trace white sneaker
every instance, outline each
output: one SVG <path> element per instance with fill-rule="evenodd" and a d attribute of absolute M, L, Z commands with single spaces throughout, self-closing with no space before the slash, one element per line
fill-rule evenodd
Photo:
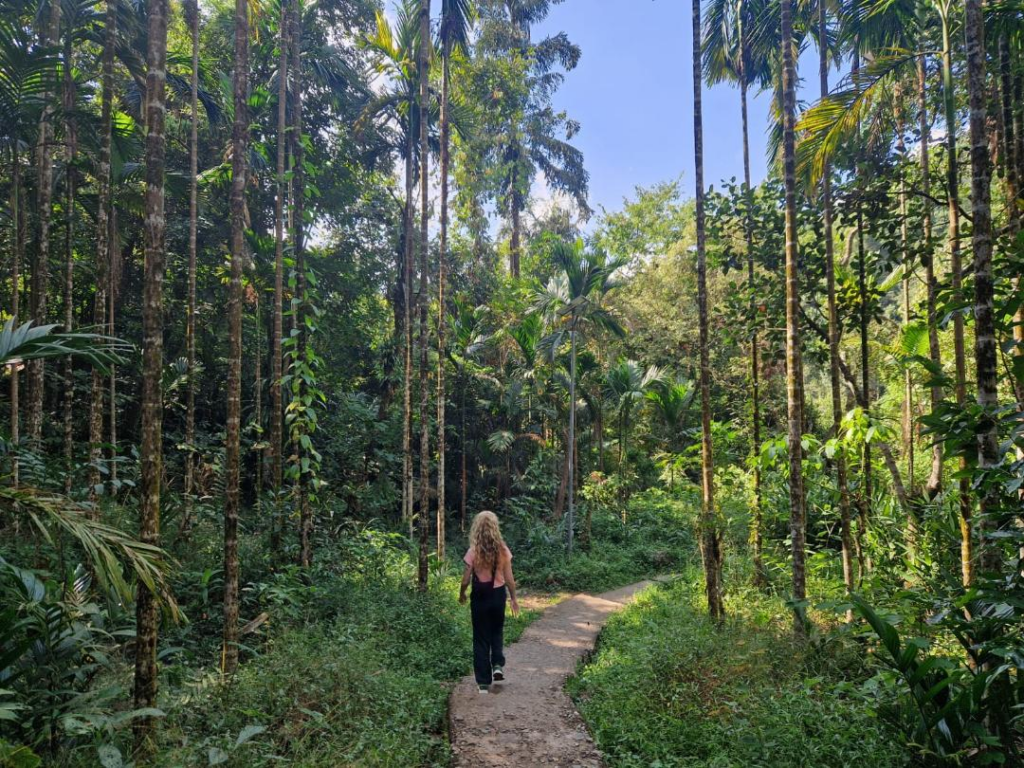
<path fill-rule="evenodd" d="M 481 694 L 488 694 L 489 692 L 488 686 L 478 686 L 478 692 Z"/>

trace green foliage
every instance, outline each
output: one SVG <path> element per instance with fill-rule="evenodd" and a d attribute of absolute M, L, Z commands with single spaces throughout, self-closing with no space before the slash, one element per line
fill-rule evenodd
<path fill-rule="evenodd" d="M 975 764 L 1003 764 L 1006 760 L 1005 748 L 996 734 L 990 731 L 989 723 L 997 723 L 1005 728 L 1009 715 L 1005 708 L 1008 700 L 999 694 L 1003 686 L 995 683 L 1020 663 L 1009 654 L 1010 665 L 982 665 L 976 672 L 953 659 L 929 653 L 931 642 L 921 637 L 902 639 L 895 626 L 862 600 L 855 600 L 856 609 L 866 620 L 878 638 L 882 649 L 884 662 L 895 674 L 912 705 L 905 714 L 911 743 L 919 745 L 923 754 L 943 758 L 950 758 L 982 755 Z"/>
<path fill-rule="evenodd" d="M 445 765 L 450 760 L 445 735 L 449 683 L 470 671 L 471 635 L 468 608 L 457 603 L 458 583 L 453 577 L 434 582 L 426 595 L 415 590 L 411 576 L 413 565 L 404 537 L 366 528 L 349 531 L 343 550 L 320 557 L 308 579 L 282 574 L 275 584 L 255 585 L 250 594 L 270 609 L 281 624 L 258 657 L 245 664 L 232 684 L 225 686 L 204 673 L 196 674 L 174 697 L 168 716 L 158 765 L 207 765 L 213 754 L 227 766 L 277 765 L 282 759 L 295 766 L 344 765 L 379 766 Z M 537 614 L 528 611 L 506 622 L 506 640 L 511 643 Z"/>
<path fill-rule="evenodd" d="M 597 653 L 584 664 L 568 686 L 598 744 L 613 766 L 760 766 L 780 768 L 814 765 L 860 765 L 886 768 L 909 764 L 908 754 L 899 748 L 884 724 L 873 715 L 869 698 L 856 692 L 860 682 L 844 673 L 842 659 L 827 649 L 817 649 L 794 641 L 789 633 L 789 615 L 783 601 L 746 589 L 732 589 L 727 600 L 727 623 L 717 628 L 704 616 L 700 579 L 692 570 L 670 586 L 651 588 L 621 613 L 611 618 L 602 636 Z"/>
<path fill-rule="evenodd" d="M 116 615 L 89 599 L 90 577 L 82 566 L 58 581 L 38 573 L 14 567 L 0 559 L 0 604 L 6 606 L 0 613 L 0 681 L 5 689 L 0 692 L 0 738 L 13 735 L 15 742 L 29 745 L 20 751 L 12 748 L 7 756 L 0 750 L 0 765 L 31 765 L 31 749 L 51 752 L 63 742 L 92 738 L 107 738 L 139 716 L 162 716 L 158 710 L 116 710 L 116 705 L 125 692 L 120 685 L 97 683 L 114 665 L 111 650 L 116 637 L 126 635 L 127 615 Z"/>
<path fill-rule="evenodd" d="M 565 554 L 563 524 L 555 528 L 526 516 L 503 515 L 503 530 L 514 553 L 517 580 L 524 586 L 554 591 L 602 592 L 649 577 L 677 571 L 686 565 L 694 555 L 693 520 L 689 505 L 659 490 L 641 492 L 624 502 L 610 479 L 602 492 L 592 480 L 584 487 L 580 518 L 591 517 L 590 548 L 581 549 L 570 557 Z"/>

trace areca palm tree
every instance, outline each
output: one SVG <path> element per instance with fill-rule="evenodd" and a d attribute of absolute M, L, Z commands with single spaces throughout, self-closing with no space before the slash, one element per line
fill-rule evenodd
<path fill-rule="evenodd" d="M 430 0 L 419 0 L 419 43 L 417 51 L 418 89 L 420 196 L 419 265 L 419 278 L 417 300 L 419 307 L 419 334 L 420 356 L 419 364 L 420 394 L 420 483 L 418 585 L 421 590 L 426 590 L 428 574 L 427 544 L 430 527 L 430 420 L 428 416 L 429 397 L 428 382 L 429 378 L 428 323 L 429 291 L 429 164 L 428 121 L 430 98 L 429 78 L 432 42 L 430 31 Z"/>
<path fill-rule="evenodd" d="M 184 485 L 186 510 L 183 528 L 186 532 L 191 524 L 195 464 L 194 447 L 195 443 L 196 333 L 196 291 L 198 244 L 198 150 L 199 36 L 199 11 L 198 0 L 188 0 L 183 5 L 183 11 L 189 31 L 191 43 L 190 101 L 189 186 L 189 246 L 187 288 L 186 331 L 186 355 L 187 377 L 185 443 L 186 448 Z"/>
<path fill-rule="evenodd" d="M 469 35 L 475 12 L 472 0 L 442 0 L 442 11 L 438 44 L 442 58 L 442 85 L 440 113 L 440 214 L 438 276 L 438 365 L 437 418 L 438 452 L 437 485 L 437 553 L 443 560 L 445 549 L 446 494 L 446 402 L 444 357 L 446 326 L 445 287 L 448 252 L 449 195 L 450 137 L 450 86 L 452 57 L 467 52 L 469 45 Z"/>
<path fill-rule="evenodd" d="M 965 25 L 968 91 L 970 111 L 970 150 L 972 174 L 972 197 L 975 292 L 974 304 L 975 326 L 975 350 L 977 381 L 977 402 L 985 414 L 978 431 L 977 440 L 979 470 L 992 472 L 1000 463 L 1002 456 L 995 412 L 999 405 L 998 388 L 996 326 L 994 304 L 995 287 L 992 267 L 993 249 L 993 234 L 991 204 L 991 161 L 989 153 L 989 137 L 986 121 L 987 102 L 985 24 L 980 0 L 965 0 Z M 1001 490 L 999 484 L 990 482 L 980 495 L 981 568 L 992 573 L 999 573 L 1001 556 L 997 544 L 988 537 L 998 521 L 993 519 L 999 510 Z"/>
<path fill-rule="evenodd" d="M 15 323 L 20 319 L 22 270 L 25 253 L 25 214 L 22 159 L 23 146 L 27 143 L 32 127 L 38 120 L 38 109 L 44 95 L 52 85 L 56 62 L 51 51 L 35 45 L 27 30 L 16 22 L 17 14 L 12 12 L 9 18 L 0 19 L 0 142 L 11 167 L 12 190 L 10 203 L 13 246 L 10 267 L 11 284 L 10 313 Z M 12 442 L 16 447 L 20 440 L 20 372 L 13 368 L 10 373 L 10 425 Z M 18 464 L 15 456 L 11 464 L 12 483 L 16 487 L 19 481 Z"/>
<path fill-rule="evenodd" d="M 56 78 L 42 95 L 43 106 L 39 121 L 36 149 L 36 207 L 37 211 L 35 261 L 32 277 L 32 290 L 31 295 L 32 315 L 37 324 L 45 324 L 48 318 L 53 190 L 53 151 L 54 121 L 58 110 L 55 102 Z M 29 399 L 27 418 L 28 436 L 31 444 L 38 449 L 42 438 L 45 379 L 44 362 L 38 359 L 28 366 Z M 61 1 L 50 0 L 46 8 L 46 19 L 41 25 L 38 44 L 45 49 L 59 49 Z"/>
<path fill-rule="evenodd" d="M 93 322 L 98 327 L 106 326 L 108 289 L 110 284 L 111 262 L 110 232 L 111 166 L 113 135 L 114 64 L 117 35 L 117 0 L 107 0 L 106 4 L 102 51 L 100 139 L 100 148 L 95 173 L 97 192 L 96 235 L 96 290 L 93 309 Z M 93 369 L 90 408 L 89 447 L 89 481 L 90 497 L 94 498 L 97 494 L 100 482 L 101 445 L 103 441 L 104 397 L 105 382 L 103 372 Z"/>
<path fill-rule="evenodd" d="M 532 28 L 546 19 L 555 0 L 490 0 L 480 4 L 482 23 L 478 49 L 484 56 L 493 55 L 506 57 L 522 70 L 525 83 L 517 96 L 507 92 L 493 105 L 498 114 L 495 120 L 498 137 L 490 148 L 488 159 L 500 169 L 498 184 L 499 207 L 507 218 L 510 230 L 509 271 L 512 276 L 520 277 L 522 216 L 527 206 L 531 185 L 538 173 L 542 174 L 551 188 L 573 198 L 583 218 L 591 214 L 588 202 L 589 175 L 584 166 L 582 153 L 570 143 L 580 128 L 578 123 L 550 105 L 550 94 L 562 80 L 562 70 L 570 71 L 579 63 L 581 51 L 563 32 L 536 41 L 532 39 Z"/>
<path fill-rule="evenodd" d="M 610 401 L 616 412 L 618 424 L 618 470 L 621 484 L 625 485 L 625 469 L 628 462 L 628 439 L 634 411 L 652 391 L 665 382 L 664 373 L 654 365 L 644 369 L 636 361 L 623 359 L 606 372 L 604 386 L 606 398 Z M 625 508 L 623 508 L 623 522 L 625 522 Z"/>
<path fill-rule="evenodd" d="M 401 305 L 401 331 L 403 343 L 403 441 L 402 518 L 408 523 L 411 538 L 413 521 L 412 409 L 413 329 L 413 278 L 415 187 L 420 159 L 415 150 L 419 133 L 418 85 L 417 68 L 420 28 L 417 12 L 418 0 L 405 0 L 396 8 L 396 21 L 393 27 L 383 13 L 377 12 L 375 31 L 361 42 L 374 56 L 376 72 L 387 79 L 390 86 L 368 103 L 360 117 L 360 122 L 385 122 L 397 127 L 396 149 L 404 159 L 405 195 L 399 253 L 399 285 L 396 299 Z"/>
<path fill-rule="evenodd" d="M 143 310 L 143 375 L 142 392 L 141 489 L 140 541 L 155 546 L 159 545 L 162 465 L 162 436 L 163 300 L 162 285 L 165 260 L 166 221 L 164 211 L 165 137 L 168 4 L 165 0 L 151 0 L 148 7 L 147 74 L 146 78 L 145 223 Z M 156 659 L 159 618 L 156 595 L 143 581 L 137 588 L 134 704 L 137 709 L 155 708 L 158 681 Z M 143 751 L 147 751 L 154 726 L 154 718 L 146 717 L 135 720 L 136 746 Z"/>
<path fill-rule="evenodd" d="M 411 431 L 412 427 L 412 244 L 414 167 L 415 161 L 413 115 L 415 71 L 414 62 L 419 29 L 414 19 L 413 0 L 407 0 L 397 8 L 397 23 L 393 29 L 384 14 L 377 12 L 375 33 L 364 40 L 364 44 L 376 55 L 376 68 L 378 73 L 389 78 L 392 87 L 364 110 L 361 120 L 377 120 L 381 116 L 398 123 L 401 140 L 399 146 L 405 164 L 405 193 L 401 242 L 399 250 L 399 281 L 398 300 L 402 304 L 403 372 L 403 430 L 402 517 L 408 524 L 412 536 L 413 500 Z"/>
<path fill-rule="evenodd" d="M 460 529 L 464 532 L 466 528 L 467 487 L 468 477 L 467 463 L 468 451 L 467 408 L 467 391 L 471 377 L 476 368 L 475 357 L 486 343 L 488 338 L 484 330 L 485 308 L 472 306 L 467 300 L 456 301 L 449 323 L 451 330 L 449 341 L 444 350 L 456 369 L 460 403 Z"/>
<path fill-rule="evenodd" d="M 835 265 L 831 168 L 826 164 L 822 171 L 821 194 L 823 213 L 823 234 L 825 243 L 830 387 L 833 427 L 834 435 L 839 436 L 843 413 L 839 364 L 841 333 L 836 295 L 836 269 Z M 840 451 L 835 458 L 836 483 L 839 496 L 843 575 L 848 594 L 854 588 L 852 522 L 845 456 Z M 827 5 L 825 0 L 818 0 L 818 22 L 819 80 L 821 100 L 829 96 L 829 59 L 827 47 L 824 42 L 827 38 Z M 759 578 L 763 578 L 763 567 L 755 559 L 755 570 L 761 569 Z"/>
<path fill-rule="evenodd" d="M 567 340 L 570 346 L 568 452 L 568 484 L 567 551 L 572 554 L 575 505 L 573 476 L 576 435 L 576 367 L 578 338 L 580 334 L 600 329 L 618 336 L 624 335 L 623 329 L 612 313 L 601 304 L 606 295 L 617 287 L 615 273 L 625 264 L 624 260 L 612 257 L 600 250 L 587 251 L 581 239 L 573 243 L 559 242 L 552 252 L 552 260 L 558 272 L 535 297 L 535 310 L 543 313 L 554 330 L 544 339 L 544 347 L 550 351 L 552 359 Z"/>
<path fill-rule="evenodd" d="M 241 374 L 242 362 L 242 292 L 243 266 L 246 259 L 245 218 L 245 198 L 249 131 L 248 124 L 249 18 L 247 0 L 235 0 L 233 80 L 234 121 L 232 135 L 232 172 L 229 207 L 230 211 L 230 271 L 228 305 L 228 340 L 227 415 L 225 447 L 224 566 L 224 585 L 222 669 L 225 674 L 232 674 L 238 665 L 238 600 L 239 574 L 237 531 L 240 505 Z"/>
<path fill-rule="evenodd" d="M 702 500 L 700 516 L 700 545 L 705 576 L 705 590 L 710 615 L 716 622 L 724 619 L 724 605 L 721 585 L 722 565 L 722 540 L 715 521 L 713 453 L 711 429 L 709 327 L 707 284 L 706 231 L 704 174 L 701 57 L 701 0 L 692 0 L 692 61 L 695 191 L 696 256 L 697 260 L 699 343 L 699 385 L 701 396 L 702 450 Z M 783 27 L 784 39 L 789 39 Z"/>
<path fill-rule="evenodd" d="M 789 472 L 790 528 L 792 559 L 792 585 L 794 605 L 794 629 L 799 636 L 805 633 L 804 610 L 801 605 L 806 597 L 805 550 L 805 501 L 802 470 L 803 404 L 803 377 L 800 330 L 800 311 L 799 260 L 797 227 L 795 126 L 796 120 L 796 63 L 792 44 L 793 22 L 793 0 L 781 0 L 782 78 L 783 104 L 783 165 L 785 197 L 786 263 L 786 336 Z"/>
<path fill-rule="evenodd" d="M 754 284 L 754 228 L 752 222 L 752 199 L 747 98 L 749 88 L 756 84 L 763 88 L 770 86 L 772 76 L 770 52 L 756 49 L 751 41 L 753 28 L 764 11 L 762 0 L 714 0 L 708 8 L 703 44 L 703 74 L 709 86 L 725 81 L 736 82 L 740 92 L 743 146 L 744 192 L 747 208 L 745 230 L 748 288 Z M 759 339 L 756 327 L 751 335 L 750 348 L 751 430 L 751 455 L 756 457 L 761 444 Z M 760 469 L 754 464 L 754 519 L 759 522 L 762 499 Z M 759 551 L 754 551 L 755 579 L 758 584 L 766 583 L 766 578 Z M 760 533 L 755 531 L 754 540 L 760 541 Z M 752 292 L 750 299 L 752 305 L 755 299 Z"/>

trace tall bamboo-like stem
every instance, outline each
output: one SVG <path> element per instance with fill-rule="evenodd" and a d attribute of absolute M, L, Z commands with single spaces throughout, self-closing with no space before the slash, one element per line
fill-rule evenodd
<path fill-rule="evenodd" d="M 47 323 L 50 274 L 53 179 L 53 122 L 56 112 L 53 93 L 48 91 L 43 95 L 44 107 L 40 118 L 36 153 L 37 163 L 37 199 L 36 258 L 32 276 L 32 292 L 31 296 L 32 316 L 37 326 Z M 37 359 L 27 364 L 29 391 L 27 421 L 28 439 L 34 451 L 41 448 L 45 386 L 45 366 L 43 360 Z M 48 17 L 40 37 L 40 45 L 44 48 L 59 43 L 61 4 L 59 0 L 50 0 L 48 7 Z"/>
<path fill-rule="evenodd" d="M 162 452 L 163 288 L 166 231 L 164 181 L 165 158 L 166 64 L 168 0 L 150 0 L 148 8 L 147 65 L 145 109 L 146 116 L 144 261 L 143 322 L 142 430 L 140 451 L 141 483 L 140 540 L 152 546 L 159 546 L 162 467 Z M 158 679 L 156 659 L 159 619 L 157 598 L 141 580 L 137 586 L 136 617 L 134 704 L 136 709 L 155 708 Z M 150 752 L 155 721 L 153 717 L 140 717 L 133 721 L 137 750 L 144 754 Z"/>
<path fill-rule="evenodd" d="M 987 103 L 984 18 L 980 0 L 965 0 L 965 26 L 970 123 L 972 182 L 973 241 L 975 289 L 974 311 L 975 319 L 975 353 L 978 391 L 977 403 L 986 412 L 978 429 L 978 463 L 980 472 L 990 472 L 1000 463 L 1001 455 L 995 411 L 998 407 L 997 343 L 995 322 L 991 196 L 991 165 L 986 117 Z M 1001 557 L 998 542 L 988 538 L 999 522 L 994 518 L 999 510 L 1001 489 L 998 484 L 990 481 L 980 496 L 979 525 L 981 536 L 981 556 L 979 565 L 985 571 L 995 573 L 1000 569 Z"/>
<path fill-rule="evenodd" d="M 186 535 L 191 528 L 194 502 L 196 454 L 195 433 L 196 347 L 196 337 L 198 229 L 198 99 L 199 49 L 199 9 L 197 0 L 188 0 L 184 7 L 191 40 L 190 109 L 191 113 L 189 155 L 189 245 L 187 287 L 186 330 L 186 409 L 185 442 L 186 447 L 184 489 L 185 510 L 182 530 Z"/>
<path fill-rule="evenodd" d="M 803 393 L 803 377 L 800 326 L 800 300 L 796 191 L 795 122 L 796 114 L 796 67 L 793 46 L 793 16 L 792 0 L 781 0 L 782 74 L 783 104 L 783 160 L 785 195 L 787 341 L 786 345 L 787 373 L 790 524 L 792 559 L 792 592 L 795 605 L 800 606 L 806 597 L 804 488 L 802 467 Z M 805 610 L 798 606 L 794 612 L 794 631 L 799 637 L 805 633 Z"/>
<path fill-rule="evenodd" d="M 116 38 L 117 6 L 115 0 L 107 0 L 105 18 L 101 82 L 100 146 L 96 172 L 97 196 L 95 275 L 95 287 L 93 311 L 93 323 L 98 330 L 107 326 L 107 304 L 111 265 L 110 220 L 113 92 L 113 75 Z M 90 501 L 95 502 L 100 488 L 104 414 L 104 396 L 105 380 L 102 372 L 95 368 L 92 372 L 89 424 L 89 460 L 88 481 Z"/>
<path fill-rule="evenodd" d="M 937 284 L 932 229 L 932 207 L 930 201 L 930 123 L 927 100 L 927 61 L 922 55 L 917 62 L 917 78 L 919 129 L 919 154 L 922 192 L 924 197 L 922 215 L 922 229 L 926 290 L 927 323 L 930 359 L 936 367 L 941 367 L 941 353 L 938 336 Z M 941 491 L 943 480 L 944 447 L 941 441 L 935 440 L 932 447 L 931 469 L 925 488 L 925 496 L 931 500 Z M 944 396 L 942 386 L 935 383 L 929 390 L 931 413 L 936 412 Z"/>
<path fill-rule="evenodd" d="M 709 332 L 709 314 L 708 307 L 704 178 L 703 169 L 703 139 L 701 53 L 701 11 L 700 0 L 692 0 L 693 95 L 694 147 L 696 193 L 695 201 L 696 215 L 700 357 L 700 376 L 702 443 L 702 502 L 700 516 L 700 545 L 705 577 L 705 589 L 709 612 L 713 620 L 721 622 L 725 614 L 722 585 L 722 537 L 718 529 L 714 495 L 714 475 L 711 427 Z"/>
<path fill-rule="evenodd" d="M 831 404 L 834 436 L 838 439 L 840 435 L 843 410 L 841 392 L 840 355 L 841 329 L 839 321 L 836 292 L 833 205 L 830 165 L 826 162 L 822 177 L 823 234 L 825 244 L 828 317 L 828 336 Z M 834 460 L 839 498 L 843 577 L 847 594 L 851 593 L 855 586 L 854 552 L 851 507 L 847 475 L 846 455 L 839 449 Z M 829 92 L 828 73 L 828 50 L 823 41 L 827 40 L 827 7 L 824 0 L 818 0 L 819 80 L 821 99 L 827 98 Z M 852 621 L 852 614 L 847 617 Z"/>
<path fill-rule="evenodd" d="M 64 330 L 70 332 L 74 325 L 74 251 L 76 200 L 77 122 L 75 117 L 76 97 L 73 67 L 73 28 L 69 23 L 64 40 L 62 61 L 63 65 L 63 101 L 66 149 L 65 196 L 65 262 L 63 299 L 64 307 Z M 74 400 L 74 385 L 72 356 L 67 356 L 63 362 L 63 452 L 65 467 L 64 488 L 65 494 L 70 494 L 73 486 L 74 462 L 73 414 Z"/>
<path fill-rule="evenodd" d="M 572 317 L 570 331 L 570 371 L 569 394 L 569 426 L 567 439 L 565 471 L 566 475 L 567 515 L 567 552 L 570 556 L 573 550 L 575 533 L 575 491 L 574 487 L 576 442 L 576 402 L 577 334 L 578 319 L 574 311 Z"/>
<path fill-rule="evenodd" d="M 1014 97 L 1013 64 L 1009 36 L 1005 33 L 999 37 L 1000 89 L 1003 135 L 1002 148 L 1008 229 L 1011 237 L 1016 237 L 1021 228 L 1020 211 L 1020 186 L 1017 126 L 1014 113 Z M 1024 356 L 1024 305 L 1015 314 L 1013 329 L 1013 337 L 1015 344 L 1014 356 Z M 1015 393 L 1019 404 L 1024 405 L 1024 384 L 1017 382 L 1015 386 Z M 1019 295 L 1022 288 L 1021 278 L 1018 274 L 1013 280 L 1014 291 Z M 1024 451 L 1018 451 L 1019 457 L 1024 458 Z"/>
<path fill-rule="evenodd" d="M 296 275 L 296 290 L 294 320 L 298 335 L 296 354 L 298 361 L 307 361 L 309 340 L 305 319 L 307 291 L 305 240 L 305 148 L 303 136 L 303 101 L 302 44 L 303 35 L 302 0 L 292 0 L 289 38 L 292 81 L 292 123 L 290 136 L 293 161 L 292 190 L 290 197 L 292 204 L 293 247 Z M 299 562 L 304 569 L 312 564 L 312 541 L 313 519 L 309 497 L 308 476 L 302 469 L 302 458 L 308 454 L 302 443 L 303 429 L 296 430 L 294 450 L 299 462 L 296 493 L 298 497 L 299 515 Z M 304 386 L 300 381 L 297 394 L 301 398 L 305 397 Z"/>
<path fill-rule="evenodd" d="M 862 201 L 857 199 L 855 206 L 858 291 L 860 306 L 858 318 L 860 349 L 862 402 L 865 418 L 870 418 L 871 395 L 870 389 L 869 322 L 867 279 L 867 266 Z M 865 541 L 873 495 L 871 445 L 866 440 L 861 453 L 862 485 L 858 508 L 859 521 L 855 544 L 861 579 L 867 570 L 867 554 L 865 548 Z M 859 33 L 854 37 L 851 72 L 854 79 L 858 77 L 861 65 L 860 49 L 861 38 Z M 863 175 L 860 156 L 858 152 L 856 171 L 858 178 Z M 861 134 L 861 126 L 858 120 L 857 128 L 858 142 Z"/>
<path fill-rule="evenodd" d="M 942 68 L 943 100 L 946 126 L 948 223 L 948 239 L 953 299 L 958 305 L 963 301 L 963 275 L 959 228 L 959 175 L 957 159 L 957 122 L 952 62 L 951 19 L 952 6 L 950 0 L 943 0 L 939 4 L 942 38 Z M 968 585 L 973 582 L 973 541 L 969 482 L 965 476 L 960 481 L 959 487 L 960 497 L 959 502 L 961 534 L 961 567 L 963 584 Z M 956 402 L 962 406 L 967 399 L 966 378 L 966 357 L 964 319 L 961 311 L 953 313 L 955 381 L 954 387 Z M 961 470 L 966 466 L 961 458 Z"/>
<path fill-rule="evenodd" d="M 460 437 L 460 530 L 464 533 L 466 529 L 466 515 L 468 490 L 467 486 L 468 482 L 467 454 L 466 395 L 467 382 L 463 381 L 463 385 L 460 389 L 461 410 Z"/>
<path fill-rule="evenodd" d="M 222 672 L 230 676 L 238 665 L 238 603 L 239 573 L 237 532 L 240 507 L 240 463 L 242 332 L 242 286 L 245 251 L 245 197 L 249 130 L 248 125 L 249 24 L 248 17 L 248 0 L 235 0 L 233 82 L 234 121 L 232 135 L 232 179 L 229 202 L 230 218 L 230 271 L 228 301 L 228 332 L 229 340 L 225 453 L 224 558 L 224 576 Z"/>
<path fill-rule="evenodd" d="M 912 495 L 916 484 L 915 474 L 916 442 L 914 423 L 914 414 L 916 394 L 912 373 L 909 367 L 904 371 L 904 397 L 902 419 L 903 454 L 907 464 L 907 488 Z M 910 282 L 913 272 L 911 268 L 908 211 L 908 191 L 904 169 L 901 165 L 899 182 L 900 236 L 901 255 L 904 271 L 902 283 L 903 293 L 903 326 L 909 326 L 912 318 Z M 916 562 L 919 536 L 918 521 L 915 511 L 907 507 L 906 538 L 908 558 L 912 564 Z M 905 126 L 901 104 L 902 91 L 898 89 L 896 94 L 897 124 L 897 151 L 902 161 L 907 159 L 904 137 Z"/>
<path fill-rule="evenodd" d="M 22 177 L 20 152 L 15 141 L 12 147 L 12 181 L 11 204 L 14 249 L 12 255 L 11 278 L 11 316 L 15 326 L 20 322 L 21 269 L 24 258 L 24 227 Z M 11 443 L 13 447 L 11 463 L 11 486 L 17 488 L 19 484 L 19 466 L 18 453 L 20 446 L 20 400 L 19 395 L 20 373 L 17 366 L 10 366 L 10 421 Z"/>
<path fill-rule="evenodd" d="M 448 254 L 450 136 L 449 116 L 451 47 L 447 46 L 443 53 L 442 69 L 440 183 L 440 217 L 438 271 L 438 311 L 437 428 L 438 450 L 437 483 L 437 553 L 439 560 L 443 561 L 445 556 L 446 522 L 446 389 L 445 371 L 446 299 L 445 293 L 446 265 Z"/>
<path fill-rule="evenodd" d="M 282 388 L 283 366 L 283 329 L 286 161 L 286 152 L 288 137 L 287 123 L 289 28 L 287 3 L 281 2 L 278 71 L 277 140 L 275 195 L 275 260 L 273 321 L 271 351 L 271 407 L 269 436 L 271 459 L 271 482 L 276 498 L 281 490 L 283 479 L 283 395 Z M 280 529 L 282 524 L 278 508 L 279 504 L 275 501 L 274 520 L 272 524 L 273 550 L 278 551 L 280 547 Z"/>
<path fill-rule="evenodd" d="M 116 210 L 111 203 L 109 211 L 107 237 L 109 260 L 108 269 L 107 310 L 107 324 L 108 336 L 116 337 L 116 310 L 120 279 L 120 257 L 116 251 L 117 215 Z M 118 417 L 117 394 L 117 367 L 111 364 L 109 379 L 109 434 L 108 439 L 110 456 L 109 475 L 111 489 L 116 490 L 118 482 Z"/>
<path fill-rule="evenodd" d="M 429 287 L 429 146 L 428 141 L 430 45 L 430 0 L 419 0 L 420 35 L 418 56 L 419 82 L 419 169 L 420 177 L 419 286 L 417 298 L 419 312 L 420 458 L 419 491 L 419 534 L 418 587 L 426 590 L 428 571 L 427 553 L 430 523 L 430 447 L 428 331 Z"/>
<path fill-rule="evenodd" d="M 521 235 L 522 225 L 521 220 L 522 204 L 518 190 L 518 166 L 514 165 L 512 169 L 511 182 L 511 192 L 509 196 L 511 211 L 510 210 L 512 224 L 511 233 L 509 257 L 510 274 L 515 278 L 520 278 L 521 242 Z M 518 159 L 518 151 L 513 155 Z"/>
<path fill-rule="evenodd" d="M 753 470 L 754 502 L 752 521 L 751 539 L 755 585 L 762 587 L 769 583 L 763 557 L 763 498 L 760 466 L 757 462 L 761 444 L 759 333 L 755 325 L 751 333 L 750 349 L 751 437 L 751 455 L 754 461 Z M 747 207 L 744 230 L 747 253 L 747 275 L 751 314 L 753 318 L 755 300 L 753 295 L 755 280 L 753 204 L 749 142 L 748 97 L 748 68 L 749 48 L 742 4 L 738 16 L 740 45 L 739 78 L 742 127 L 744 182 L 744 195 Z"/>
<path fill-rule="evenodd" d="M 412 371 L 413 351 L 412 316 L 413 268 L 414 168 L 414 140 L 412 132 L 412 120 L 409 121 L 406 137 L 405 203 L 404 212 L 402 254 L 403 310 L 403 424 L 402 517 L 407 526 L 411 543 L 414 537 L 412 434 Z"/>

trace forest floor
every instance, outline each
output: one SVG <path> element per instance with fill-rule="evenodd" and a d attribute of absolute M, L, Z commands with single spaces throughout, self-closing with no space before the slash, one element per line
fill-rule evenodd
<path fill-rule="evenodd" d="M 506 650 L 506 682 L 492 685 L 489 695 L 480 695 L 472 675 L 463 678 L 452 693 L 450 711 L 451 744 L 455 766 L 560 766 L 566 768 L 600 767 L 604 763 L 564 687 L 565 680 L 573 674 L 580 659 L 592 650 L 600 630 L 611 615 L 622 608 L 640 591 L 653 582 L 645 581 L 596 596 L 581 594 L 569 597 L 546 609 L 542 617 L 529 626 L 519 641 Z"/>

